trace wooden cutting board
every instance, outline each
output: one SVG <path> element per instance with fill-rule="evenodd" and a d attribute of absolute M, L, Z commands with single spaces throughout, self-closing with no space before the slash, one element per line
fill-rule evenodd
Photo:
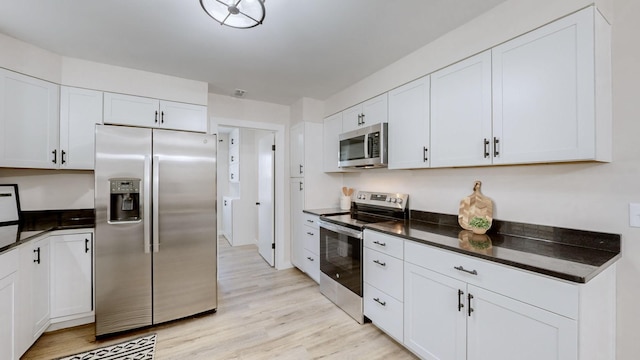
<path fill-rule="evenodd" d="M 460 203 L 458 220 L 461 227 L 466 230 L 471 230 L 469 223 L 474 217 L 485 217 L 489 222 L 490 226 L 491 226 L 493 215 L 493 204 L 492 200 L 481 193 L 481 181 L 475 181 L 472 194 L 462 199 Z"/>

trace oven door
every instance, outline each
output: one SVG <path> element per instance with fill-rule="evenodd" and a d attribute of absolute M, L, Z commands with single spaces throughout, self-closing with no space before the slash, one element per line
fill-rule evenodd
<path fill-rule="evenodd" d="M 320 221 L 320 271 L 362 298 L 362 232 L 322 221 Z"/>

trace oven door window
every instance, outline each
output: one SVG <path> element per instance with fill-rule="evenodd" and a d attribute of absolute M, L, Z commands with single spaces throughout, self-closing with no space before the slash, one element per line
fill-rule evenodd
<path fill-rule="evenodd" d="M 320 263 L 321 270 L 323 273 L 347 288 L 356 294 L 362 297 L 362 240 L 322 228 L 321 227 L 320 232 L 321 237 L 320 242 L 320 254 L 321 258 Z"/>
<path fill-rule="evenodd" d="M 365 135 L 358 136 L 340 141 L 340 161 L 345 161 L 363 159 L 365 158 Z"/>

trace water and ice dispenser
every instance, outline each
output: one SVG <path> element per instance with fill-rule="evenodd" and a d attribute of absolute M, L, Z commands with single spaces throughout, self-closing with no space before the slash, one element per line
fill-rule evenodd
<path fill-rule="evenodd" d="M 110 185 L 110 199 L 109 222 L 111 223 L 137 221 L 141 220 L 140 205 L 140 179 L 130 178 L 125 179 L 120 178 L 116 179 L 109 179 Z"/>

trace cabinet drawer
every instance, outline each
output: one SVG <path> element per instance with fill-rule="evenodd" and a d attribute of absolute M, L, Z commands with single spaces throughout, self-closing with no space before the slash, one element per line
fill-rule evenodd
<path fill-rule="evenodd" d="M 309 214 L 307 213 L 303 213 L 303 216 L 302 216 L 304 224 L 308 226 L 312 227 L 316 229 L 319 229 L 318 221 L 319 217 L 316 215 Z"/>
<path fill-rule="evenodd" d="M 304 236 L 304 248 L 312 252 L 313 254 L 318 255 L 319 253 L 319 229 L 309 226 L 303 226 Z"/>
<path fill-rule="evenodd" d="M 310 277 L 315 281 L 319 283 L 320 270 L 319 257 L 318 255 L 314 254 L 308 250 L 304 249 L 304 270 L 308 275 Z"/>
<path fill-rule="evenodd" d="M 403 269 L 404 265 L 403 261 L 383 253 L 368 248 L 364 248 L 364 282 L 372 285 L 384 291 L 399 300 L 403 301 Z"/>
<path fill-rule="evenodd" d="M 405 249 L 405 261 L 419 266 L 506 296 L 550 311 L 577 320 L 579 309 L 579 287 L 576 285 L 510 267 L 461 254 L 406 240 Z"/>
<path fill-rule="evenodd" d="M 364 246 L 368 248 L 376 250 L 400 259 L 404 259 L 403 247 L 404 249 L 404 240 L 401 238 L 388 235 L 378 232 L 366 229 L 364 232 Z"/>
<path fill-rule="evenodd" d="M 396 340 L 401 343 L 403 342 L 403 303 L 395 299 L 384 292 L 369 284 L 365 283 L 363 299 L 364 307 L 364 313 L 374 324 Z"/>

